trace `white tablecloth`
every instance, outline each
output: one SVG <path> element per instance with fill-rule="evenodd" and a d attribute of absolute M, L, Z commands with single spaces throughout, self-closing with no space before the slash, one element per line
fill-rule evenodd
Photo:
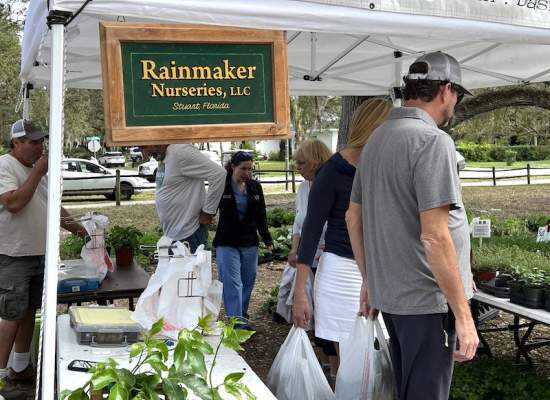
<path fill-rule="evenodd" d="M 76 359 L 94 361 L 103 361 L 109 357 L 113 358 L 123 367 L 130 368 L 128 347 L 105 348 L 80 345 L 77 342 L 75 333 L 70 326 L 69 314 L 58 316 L 57 326 L 58 332 L 57 342 L 58 346 L 57 361 L 57 376 L 58 392 L 67 389 L 72 390 L 84 385 L 89 378 L 89 373 L 71 371 L 67 368 L 70 362 Z M 245 374 L 241 381 L 255 394 L 258 399 L 267 400 L 277 400 L 270 391 L 239 354 L 232 350 L 222 347 L 219 352 L 213 375 L 213 381 L 214 385 L 222 383 L 225 376 L 230 373 L 243 371 Z M 215 348 L 219 340 L 219 336 L 209 336 L 206 340 Z M 207 355 L 206 360 L 208 369 L 212 357 Z"/>

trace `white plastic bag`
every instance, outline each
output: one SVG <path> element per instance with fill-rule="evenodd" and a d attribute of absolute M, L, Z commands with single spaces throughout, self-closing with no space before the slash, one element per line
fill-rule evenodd
<path fill-rule="evenodd" d="M 211 252 L 204 250 L 204 246 L 199 246 L 194 254 L 190 254 L 189 248 L 177 241 L 172 255 L 168 256 L 168 249 L 172 244 L 172 239 L 164 237 L 158 242 L 159 254 L 159 260 L 156 270 L 138 301 L 132 318 L 141 324 L 144 328 L 149 329 L 155 321 L 163 317 L 164 321 L 163 334 L 176 338 L 179 331 L 183 328 L 195 328 L 199 318 L 209 313 L 213 314 L 216 321 L 221 306 L 222 294 L 222 284 L 218 281 L 212 281 Z"/>
<path fill-rule="evenodd" d="M 287 322 L 292 323 L 292 309 L 296 280 L 296 268 L 288 264 L 287 264 L 283 273 L 279 287 L 278 298 L 278 302 L 276 308 L 276 312 L 284 318 Z M 310 271 L 306 287 L 306 294 L 311 310 L 313 316 L 313 282 L 314 276 L 312 271 Z M 310 326 L 314 325 L 310 322 Z"/>
<path fill-rule="evenodd" d="M 397 398 L 394 376 L 388 346 L 378 319 L 372 320 L 359 315 L 355 322 L 350 335 L 347 339 L 340 342 L 340 365 L 337 376 L 335 394 L 336 400 L 393 400 Z"/>
<path fill-rule="evenodd" d="M 334 396 L 315 354 L 305 330 L 301 328 L 297 328 L 293 326 L 290 331 L 285 341 L 281 347 L 273 363 L 268 375 L 268 386 L 279 400 L 333 400 Z"/>
<path fill-rule="evenodd" d="M 105 247 L 105 231 L 109 222 L 108 217 L 99 214 L 87 213 L 83 219 L 82 224 L 86 230 L 88 235 L 88 239 L 81 250 L 81 257 L 86 265 L 87 266 L 96 270 L 100 282 L 102 282 L 108 271 L 113 271 L 113 266 Z"/>

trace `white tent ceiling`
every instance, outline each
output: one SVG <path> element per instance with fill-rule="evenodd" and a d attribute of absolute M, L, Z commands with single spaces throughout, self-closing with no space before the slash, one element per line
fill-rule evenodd
<path fill-rule="evenodd" d="M 414 10 L 414 14 L 380 11 L 357 7 L 322 4 L 318 2 L 281 0 L 213 0 L 94 0 L 87 4 L 80 15 L 68 26 L 66 49 L 66 86 L 84 88 L 101 88 L 101 75 L 98 24 L 100 20 L 135 22 L 165 22 L 225 25 L 265 29 L 287 30 L 289 65 L 290 94 L 315 95 L 368 95 L 386 93 L 395 82 L 394 51 L 401 51 L 404 69 L 422 52 L 437 50 L 445 51 L 455 56 L 462 64 L 466 88 L 487 87 L 550 80 L 550 28 L 532 27 L 474 20 L 418 14 L 422 10 Z M 33 0 L 30 6 L 24 33 L 21 79 L 39 86 L 47 86 L 50 78 L 50 34 L 46 24 L 47 0 Z M 76 12 L 85 0 L 49 0 L 50 9 Z M 478 4 L 479 0 L 448 0 L 453 3 Z M 341 0 L 336 2 L 361 5 L 368 2 L 349 0 Z M 314 76 L 320 75 L 321 80 L 311 81 L 303 79 L 305 75 Z M 525 23 L 525 18 L 518 13 L 517 23 Z M 488 20 L 503 19 L 498 13 Z M 411 0 L 401 0 L 410 6 Z M 541 26 L 541 22 L 533 21 L 534 25 Z M 376 0 L 377 4 L 388 0 Z M 513 13 L 508 19 L 514 21 Z"/>

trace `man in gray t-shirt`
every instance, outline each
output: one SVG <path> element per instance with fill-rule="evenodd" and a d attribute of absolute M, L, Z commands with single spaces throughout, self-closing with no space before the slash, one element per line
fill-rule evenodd
<path fill-rule="evenodd" d="M 394 109 L 387 121 L 374 132 L 363 150 L 355 178 L 347 217 L 349 234 L 356 259 L 363 277 L 361 311 L 366 315 L 374 316 L 380 310 L 390 334 L 392 360 L 400 399 L 447 399 L 452 375 L 453 356 L 458 361 L 470 360 L 475 354 L 478 338 L 467 301 L 473 295 L 469 258 L 470 253 L 469 230 L 458 177 L 455 146 L 451 138 L 437 126 L 446 126 L 452 117 L 455 106 L 467 91 L 461 85 L 460 65 L 453 57 L 440 52 L 425 54 L 412 64 L 405 79 L 405 107 Z M 460 347 L 454 352 L 456 336 Z"/>

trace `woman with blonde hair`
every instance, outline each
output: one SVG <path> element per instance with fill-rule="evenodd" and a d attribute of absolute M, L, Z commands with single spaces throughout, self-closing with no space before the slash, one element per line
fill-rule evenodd
<path fill-rule="evenodd" d="M 331 153 L 327 146 L 322 142 L 316 139 L 312 139 L 302 142 L 294 154 L 295 165 L 296 169 L 302 176 L 304 180 L 298 188 L 295 200 L 295 216 L 292 231 L 292 239 L 291 248 L 289 252 L 287 266 L 283 272 L 279 288 L 278 301 L 274 317 L 275 321 L 279 322 L 281 318 L 288 322 L 292 322 L 292 307 L 297 253 L 301 237 L 301 232 L 303 224 L 307 211 L 309 194 L 312 182 L 318 170 L 324 162 L 330 158 Z M 307 293 L 308 301 L 312 302 L 312 280 L 308 283 Z M 321 237 L 318 245 L 322 244 L 323 239 Z"/>
<path fill-rule="evenodd" d="M 324 250 L 318 263 L 314 287 L 314 304 L 315 336 L 332 341 L 337 351 L 339 342 L 348 336 L 359 307 L 359 297 L 362 279 L 354 259 L 344 215 L 348 207 L 355 170 L 363 147 L 374 130 L 386 120 L 392 107 L 392 103 L 386 99 L 375 98 L 362 103 L 355 111 L 352 117 L 347 147 L 334 154 L 320 169 L 310 190 L 308 209 L 303 227 L 297 260 L 297 274 L 293 308 L 294 325 L 306 328 L 312 316 L 311 308 L 307 300 L 306 287 L 308 276 L 313 265 L 319 242 L 325 223 L 327 223 Z"/>

